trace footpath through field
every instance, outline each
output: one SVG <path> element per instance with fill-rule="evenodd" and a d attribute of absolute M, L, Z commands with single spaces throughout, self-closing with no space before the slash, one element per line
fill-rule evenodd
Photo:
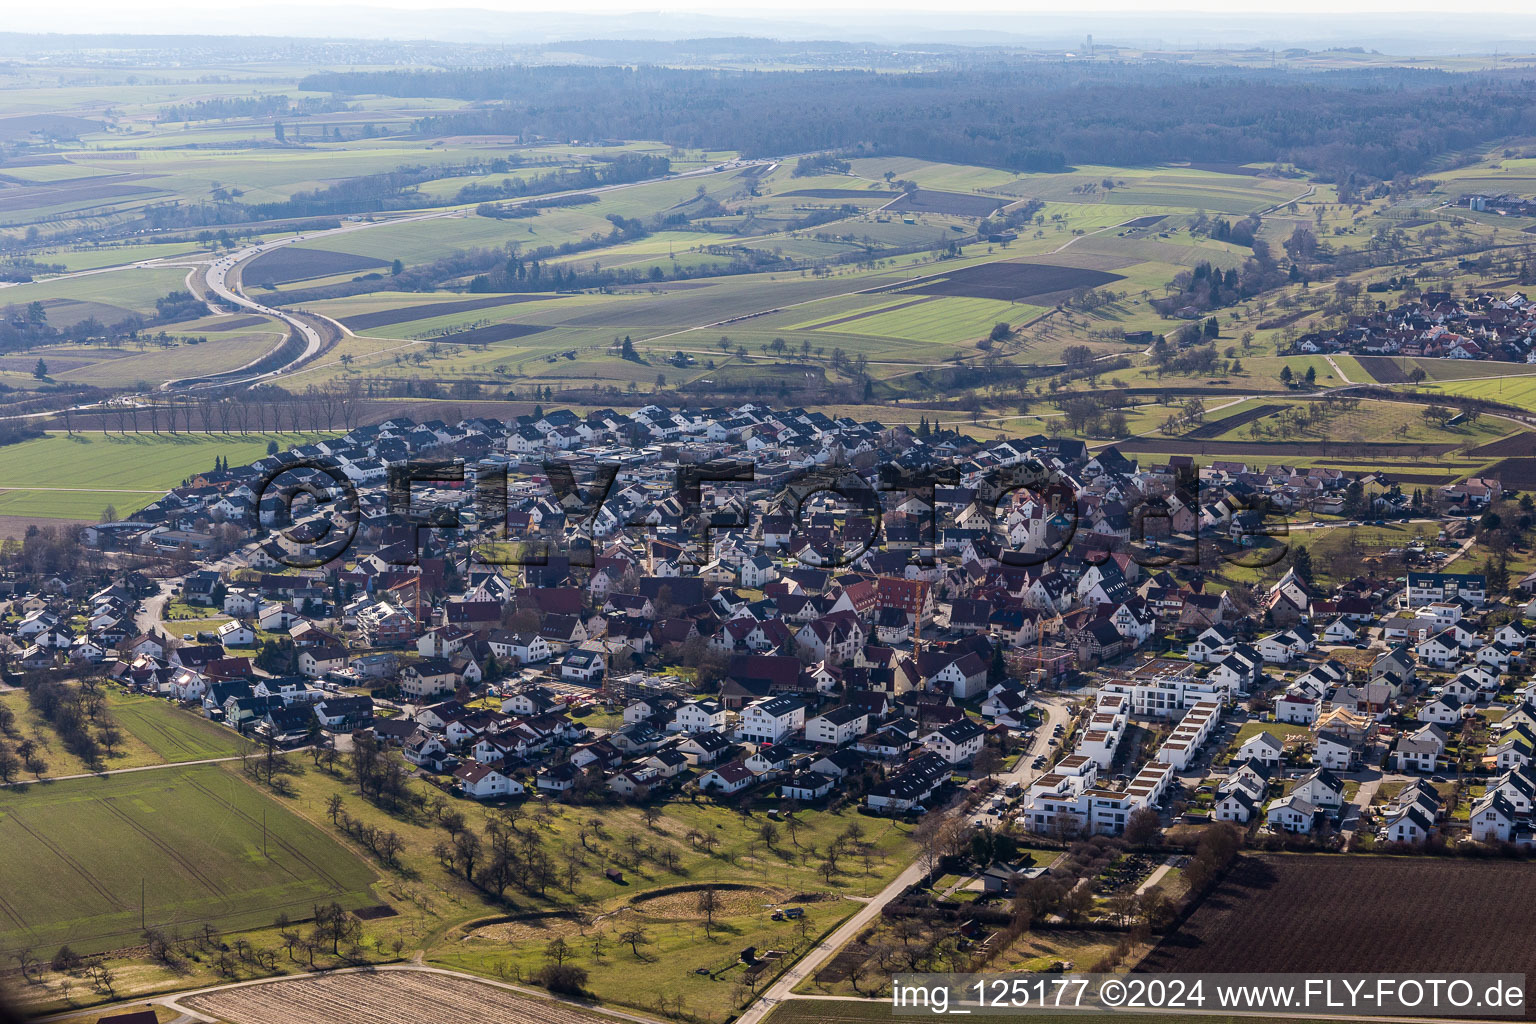
<path fill-rule="evenodd" d="M 0 788 L 20 788 L 49 783 L 80 779 L 98 778 L 172 768 L 184 768 L 192 766 L 224 763 L 241 759 L 242 755 L 232 755 L 224 757 L 165 763 L 101 771 L 42 777 L 38 779 L 0 783 Z M 308 748 L 294 748 L 283 752 L 288 753 Z"/>

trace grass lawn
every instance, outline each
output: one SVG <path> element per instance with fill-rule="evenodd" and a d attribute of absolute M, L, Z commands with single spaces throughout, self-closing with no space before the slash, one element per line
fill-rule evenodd
<path fill-rule="evenodd" d="M 1509 421 L 1485 417 L 1472 424 L 1441 428 L 1423 419 L 1423 407 L 1393 402 L 1371 401 L 1361 403 L 1353 409 L 1338 412 L 1304 426 L 1298 426 L 1289 418 L 1292 413 L 1329 409 L 1327 403 L 1284 403 L 1287 409 L 1234 428 L 1220 435 L 1216 440 L 1239 441 L 1268 440 L 1321 442 L 1326 453 L 1326 443 L 1363 442 L 1437 443 L 1476 446 L 1509 433 Z"/>
<path fill-rule="evenodd" d="M 988 965 L 990 971 L 1050 971 L 1055 963 L 1065 962 L 1069 964 L 1068 971 L 1080 973 L 1091 971 L 1100 960 L 1110 955 L 1121 937 L 1121 933 L 1071 929 L 1050 929 L 1025 933 Z M 1141 954 L 1133 952 L 1132 960 Z"/>
<path fill-rule="evenodd" d="M 758 977 L 758 990 L 792 959 L 858 909 L 859 903 L 840 899 L 806 904 L 804 919 L 774 921 L 760 894 L 724 893 L 727 907 L 743 907 L 745 912 L 718 914 L 707 936 L 703 915 L 696 910 L 697 893 L 688 892 L 640 902 L 585 930 L 569 918 L 491 925 L 430 956 L 431 964 L 482 974 L 495 974 L 496 964 L 515 964 L 527 976 L 545 964 L 544 948 L 557 936 L 576 949 L 574 961 L 589 973 L 588 988 L 604 1002 L 655 1013 L 664 997 L 671 1008 L 681 999 L 683 1009 L 704 1018 L 721 1019 L 755 997 L 745 983 L 747 969 L 739 959 L 740 950 L 751 945 L 762 955 L 783 952 Z M 617 937 L 637 927 L 649 940 L 632 948 Z"/>
<path fill-rule="evenodd" d="M 1293 723 L 1250 721 L 1240 727 L 1231 745 L 1231 749 L 1235 750 L 1261 732 L 1267 732 L 1281 740 L 1309 735 L 1309 730 L 1306 726 Z"/>
<path fill-rule="evenodd" d="M 376 876 L 369 867 L 340 844 L 247 783 L 237 772 L 218 766 L 198 766 L 44 784 L 0 792 L 0 844 L 6 851 L 7 884 L 0 898 L 0 950 L 8 955 L 23 948 L 51 951 L 66 941 L 80 951 L 111 949 L 135 943 L 142 932 L 140 894 L 144 895 L 143 918 L 146 925 L 190 933 L 209 921 L 226 930 L 264 926 L 279 912 L 305 918 L 316 901 L 334 899 L 353 907 L 377 902 L 368 889 Z"/>

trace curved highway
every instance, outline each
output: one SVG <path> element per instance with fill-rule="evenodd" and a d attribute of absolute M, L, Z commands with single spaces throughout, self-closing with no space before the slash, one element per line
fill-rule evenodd
<path fill-rule="evenodd" d="M 209 299 L 215 296 L 227 305 L 280 319 L 305 339 L 304 351 L 282 366 L 264 373 L 202 386 L 222 386 L 242 385 L 253 387 L 286 374 L 319 354 L 325 346 L 325 340 L 317 329 L 298 315 L 259 303 L 246 295 L 238 281 L 230 276 L 237 266 L 281 247 L 342 233 L 421 220 L 472 216 L 469 210 L 459 208 L 412 215 L 348 223 L 339 227 L 288 236 L 259 243 L 218 258 L 207 265 L 204 278 Z M 775 160 L 734 160 L 709 167 L 632 182 L 613 184 L 528 197 L 505 204 L 511 206 L 571 195 L 607 193 L 663 181 L 715 174 L 761 164 L 776 166 Z"/>

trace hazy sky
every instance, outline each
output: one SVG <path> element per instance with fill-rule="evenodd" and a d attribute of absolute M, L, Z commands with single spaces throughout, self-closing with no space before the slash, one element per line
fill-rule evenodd
<path fill-rule="evenodd" d="M 783 38 L 881 39 L 902 42 L 1066 42 L 1087 32 L 1105 43 L 1213 45 L 1362 45 L 1390 52 L 1536 52 L 1536 21 L 1531 0 L 1257 0 L 756 0 L 752 3 L 687 0 L 271 0 L 256 8 L 198 0 L 65 0 L 44 3 L 0 0 L 6 10 L 0 29 L 21 32 L 240 34 L 416 39 L 504 43 L 579 38 L 672 38 L 739 34 Z"/>
<path fill-rule="evenodd" d="M 1530 0 L 1473 0 L 1461 5 L 1442 0 L 1245 0 L 1239 4 L 1226 0 L 964 0 L 951 4 L 928 0 L 838 0 L 831 4 L 808 0 L 775 0 L 770 4 L 719 3 L 706 0 L 526 0 L 386 0 L 369 3 L 320 3 L 317 7 L 364 7 L 385 10 L 417 11 L 478 9 L 497 12 L 538 14 L 551 13 L 698 13 L 720 17 L 775 18 L 788 14 L 832 16 L 845 13 L 899 11 L 917 15 L 935 15 L 966 20 L 992 14 L 1008 16 L 1043 14 L 1060 16 L 1081 13 L 1133 12 L 1142 16 L 1162 12 L 1200 12 L 1220 16 L 1267 14 L 1311 16 L 1347 13 L 1418 14 L 1444 13 L 1448 20 L 1463 19 L 1473 12 L 1531 13 Z M 58 31 L 91 31 L 90 18 L 105 16 L 115 21 L 124 16 L 159 22 L 165 15 L 196 18 L 210 7 L 204 0 L 138 0 L 126 5 L 117 0 L 58 0 L 45 4 L 17 3 L 5 20 L 53 24 Z"/>
<path fill-rule="evenodd" d="M 930 0 L 839 0 L 831 4 L 807 0 L 775 0 L 770 4 L 711 3 L 706 0 L 561 0 L 464 0 L 446 3 L 441 0 L 385 0 L 354 5 L 384 9 L 422 11 L 447 8 L 488 10 L 511 13 L 647 13 L 656 12 L 701 13 L 719 16 L 770 17 L 789 11 L 830 15 L 844 12 L 899 11 L 921 14 L 1064 14 L 1083 12 L 1200 12 L 1241 16 L 1262 13 L 1303 15 L 1351 12 L 1394 13 L 1446 13 L 1447 18 L 1462 18 L 1474 11 L 1529 13 L 1531 4 L 1525 0 L 1474 0 L 1466 4 L 1451 4 L 1444 0 L 1249 0 L 1238 5 L 1228 0 L 1171 0 L 1167 3 L 1132 0 L 968 0 L 945 6 Z M 127 6 L 116 0 L 59 0 L 46 4 L 19 4 L 7 14 L 7 21 L 18 15 L 57 22 L 62 30 L 89 31 L 79 18 L 98 14 L 129 15 L 194 14 L 207 8 L 208 4 L 191 0 L 138 0 Z"/>

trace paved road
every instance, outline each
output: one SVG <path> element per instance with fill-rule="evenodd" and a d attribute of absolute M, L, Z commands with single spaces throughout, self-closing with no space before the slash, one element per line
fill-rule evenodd
<path fill-rule="evenodd" d="M 159 592 L 143 600 L 135 616 L 135 626 L 140 635 L 151 632 L 165 632 L 165 626 L 163 617 L 165 608 L 171 597 L 171 584 L 161 581 Z"/>
<path fill-rule="evenodd" d="M 920 858 L 907 867 L 883 890 L 862 907 L 842 925 L 805 954 L 770 986 L 737 1020 L 737 1024 L 756 1024 L 784 999 L 793 998 L 793 988 L 816 971 L 842 947 L 877 918 L 885 905 L 924 876 L 925 872 Z"/>
<path fill-rule="evenodd" d="M 1341 382 L 1347 385 L 1361 382 L 1351 381 L 1338 364 L 1332 355 L 1324 355 L 1327 362 L 1337 375 Z"/>
<path fill-rule="evenodd" d="M 1178 855 L 1171 855 L 1148 876 L 1136 889 L 1136 895 L 1141 895 L 1153 888 L 1162 880 L 1175 865 Z"/>
<path fill-rule="evenodd" d="M 208 297 L 221 299 L 230 308 L 241 308 L 280 319 L 304 337 L 306 344 L 303 352 L 282 367 L 233 382 L 253 387 L 282 377 L 319 354 L 324 346 L 324 340 L 317 329 L 300 316 L 262 304 L 246 296 L 237 276 L 231 273 L 241 264 L 271 251 L 303 241 L 310 241 L 381 226 L 444 218 L 463 218 L 471 216 L 470 210 L 459 208 L 375 220 L 350 222 L 335 228 L 298 234 L 256 244 L 218 258 L 208 264 L 204 276 Z M 582 194 L 592 195 L 632 188 L 665 180 L 676 180 L 725 172 L 770 161 L 731 161 L 719 169 L 711 167 L 640 181 L 553 193 L 506 204 L 514 207 L 523 203 Z M 344 337 L 353 334 L 344 325 L 328 317 L 317 317 L 333 323 Z"/>
<path fill-rule="evenodd" d="M 1320 1021 L 1326 1024 L 1337 1024 L 1341 1019 L 1338 1013 L 1309 1013 L 1205 1009 L 1181 1011 L 1179 1019 L 1210 1015 L 1223 1019 L 1228 1018 L 1252 1019 L 1257 1024 L 1278 1020 Z M 1446 1018 L 1369 1015 L 1351 1015 L 1347 1018 L 1353 1024 L 1437 1024 Z M 862 998 L 849 996 L 814 994 L 795 995 L 795 1000 L 844 1003 L 871 1004 L 885 1007 L 888 1013 L 891 1006 L 891 997 Z M 1166 1012 L 1157 1010 L 1120 1008 L 1113 1011 L 1116 1016 L 1124 1015 L 1129 1019 L 1135 1019 L 1135 1015 L 1142 1015 L 1153 1024 L 1166 1019 Z M 1456 1018 L 1453 1024 L 1506 1024 L 1519 1018 L 1497 1018 L 1473 1019 Z M 1093 1014 L 1094 1019 L 1103 1019 L 1104 1014 Z M 862 1012 L 855 1015 L 861 1018 L 868 1016 Z"/>
<path fill-rule="evenodd" d="M 1021 756 L 1012 769 L 997 776 L 1004 785 L 1016 783 L 1022 786 L 1028 785 L 1039 773 L 1031 767 L 1034 758 L 1041 755 L 1048 755 L 1051 750 L 1050 741 L 1057 725 L 1065 726 L 1070 717 L 1067 705 L 1064 699 L 1037 698 L 1036 702 L 1044 712 L 1044 720 L 1036 732 L 1029 749 Z"/>
<path fill-rule="evenodd" d="M 1340 833 L 1346 843 L 1352 840 L 1354 835 L 1358 831 L 1363 813 L 1369 806 L 1382 784 L 1390 782 L 1407 782 L 1419 776 L 1385 773 L 1375 768 L 1370 768 L 1349 777 L 1362 783 L 1352 799 L 1346 807 L 1340 821 Z"/>

